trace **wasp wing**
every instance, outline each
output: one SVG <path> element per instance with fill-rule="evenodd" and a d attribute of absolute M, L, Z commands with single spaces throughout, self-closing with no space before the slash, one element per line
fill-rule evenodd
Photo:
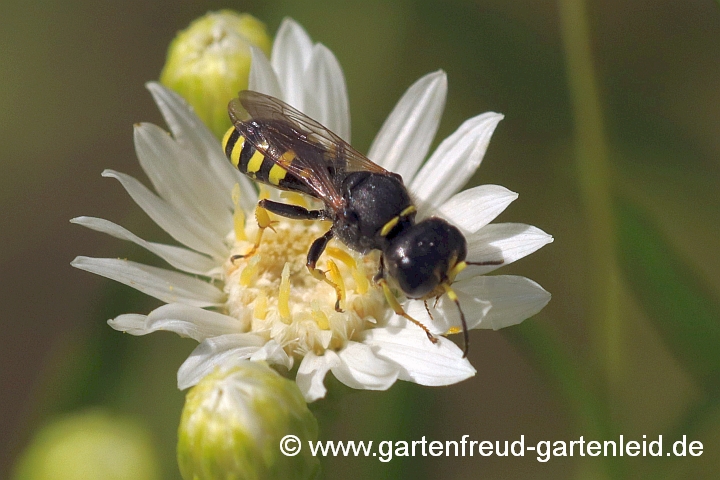
<path fill-rule="evenodd" d="M 385 174 L 390 173 L 371 161 L 334 133 L 298 110 L 273 97 L 253 91 L 242 91 L 237 99 L 230 102 L 229 111 L 233 123 L 254 147 L 307 186 L 327 203 L 336 208 L 342 205 L 341 185 L 346 173 L 357 171 L 367 171 Z M 291 150 L 295 153 L 295 157 L 289 162 L 283 160 L 283 154 Z"/>

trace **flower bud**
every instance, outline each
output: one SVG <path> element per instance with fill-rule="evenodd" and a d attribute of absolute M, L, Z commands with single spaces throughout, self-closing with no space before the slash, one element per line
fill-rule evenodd
<path fill-rule="evenodd" d="M 265 25 L 250 15 L 237 13 L 229 10 L 224 10 L 217 12 L 211 12 L 196 20 L 185 30 L 180 32 L 172 42 L 168 50 L 167 60 L 160 77 L 161 83 L 181 94 L 194 108 L 197 114 L 219 138 L 229 128 L 230 124 L 227 111 L 227 104 L 241 90 L 247 88 L 251 61 L 251 46 L 256 46 L 268 54 L 271 46 L 271 40 L 266 31 Z"/>
<path fill-rule="evenodd" d="M 182 477 L 187 480 L 246 479 L 261 480 L 295 480 L 315 478 L 319 469 L 319 460 L 310 454 L 307 441 L 317 439 L 318 428 L 316 419 L 309 410 L 296 384 L 280 375 L 263 362 L 248 361 L 232 369 L 218 370 L 208 375 L 188 393 L 179 426 L 178 461 Z M 293 455 L 286 455 L 281 448 L 281 441 L 288 435 L 294 435 L 300 442 L 300 452 Z"/>
<path fill-rule="evenodd" d="M 105 480 L 111 478 L 117 480 L 156 480 L 160 478 L 158 464 L 153 445 L 148 432 L 134 421 L 112 416 L 100 410 L 91 410 L 62 418 L 47 425 L 40 430 L 20 457 L 13 476 L 13 480 Z"/>

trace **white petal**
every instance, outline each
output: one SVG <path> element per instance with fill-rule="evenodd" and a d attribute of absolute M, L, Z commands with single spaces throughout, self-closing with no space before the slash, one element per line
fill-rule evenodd
<path fill-rule="evenodd" d="M 365 343 L 371 345 L 376 354 L 380 357 L 389 359 L 402 367 L 400 371 L 399 379 L 430 386 L 450 385 L 466 379 L 474 375 L 475 370 L 466 358 L 462 357 L 462 351 L 451 341 L 443 337 L 438 337 L 438 343 L 433 345 L 421 329 L 414 325 L 409 324 L 404 328 L 391 327 L 370 329 L 365 335 Z"/>
<path fill-rule="evenodd" d="M 281 365 L 288 369 L 288 370 L 292 368 L 294 362 L 293 357 L 288 356 L 284 349 L 274 340 L 270 340 L 258 350 L 250 356 L 250 360 L 255 361 L 264 361 L 270 364 L 277 365 Z"/>
<path fill-rule="evenodd" d="M 120 239 L 130 241 L 142 247 L 161 258 L 177 269 L 192 273 L 209 276 L 211 270 L 217 267 L 216 262 L 206 256 L 184 248 L 145 241 L 122 227 L 110 221 L 98 218 L 82 216 L 72 219 L 70 223 L 75 223 L 100 232 L 108 234 Z"/>
<path fill-rule="evenodd" d="M 467 262 L 483 262 L 495 260 L 504 260 L 501 265 L 476 266 L 470 265 L 457 277 L 461 279 L 486 273 L 502 266 L 509 264 L 534 252 L 543 246 L 553 241 L 553 237 L 533 226 L 516 223 L 499 223 L 487 225 L 473 234 L 466 235 L 468 249 Z"/>
<path fill-rule="evenodd" d="M 479 276 L 455 282 L 452 287 L 456 292 L 469 329 L 477 328 L 498 329 L 517 324 L 539 312 L 550 301 L 551 295 L 532 280 L 519 276 Z M 446 332 L 452 328 L 461 328 L 456 305 L 445 296 L 442 296 L 435 309 L 429 301 L 430 309 L 434 319 L 432 330 Z M 421 302 L 416 301 L 406 307 L 409 315 L 418 315 L 419 319 L 427 319 L 427 313 L 422 313 L 423 307 Z"/>
<path fill-rule="evenodd" d="M 159 195 L 178 210 L 182 211 L 191 216 L 213 234 L 217 236 L 225 236 L 232 227 L 231 203 L 226 197 L 230 192 L 221 193 L 217 188 L 217 183 L 210 172 L 200 160 L 190 155 L 193 153 L 185 150 L 166 132 L 155 125 L 144 123 L 135 126 L 134 131 L 135 146 L 138 159 Z"/>
<path fill-rule="evenodd" d="M 324 397 L 326 393 L 326 389 L 324 385 L 324 378 L 329 370 L 340 365 L 341 361 L 337 354 L 330 350 L 326 350 L 323 356 L 318 356 L 311 352 L 307 353 L 300 364 L 296 377 L 296 382 L 305 399 L 308 403 Z"/>
<path fill-rule="evenodd" d="M 229 316 L 195 307 L 176 303 L 162 306 L 154 310 L 148 315 L 124 314 L 107 322 L 114 329 L 134 335 L 145 335 L 157 331 L 168 331 L 173 332 L 183 337 L 192 338 L 199 342 L 207 338 L 232 333 L 237 333 L 239 325 L 237 320 Z"/>
<path fill-rule="evenodd" d="M 447 78 L 445 72 L 441 70 L 426 75 L 414 83 L 401 98 L 383 125 L 372 144 L 367 157 L 387 169 L 400 174 L 408 185 L 426 157 L 430 145 L 435 135 L 444 109 L 447 90 Z"/>
<path fill-rule="evenodd" d="M 489 223 L 499 215 L 513 201 L 517 198 L 518 194 L 501 186 L 493 185 L 481 185 L 458 193 L 442 205 L 439 209 L 441 215 L 462 230 L 466 234 L 475 232 Z"/>
<path fill-rule="evenodd" d="M 147 317 L 146 315 L 134 314 L 124 314 L 109 320 L 107 322 L 109 326 L 118 331 L 124 332 L 136 336 L 141 336 L 151 332 L 146 331 L 145 324 Z"/>
<path fill-rule="evenodd" d="M 282 98 L 282 91 L 279 84 L 277 76 L 265 54 L 261 50 L 256 47 L 251 47 L 252 58 L 248 89 L 269 95 L 278 98 Z"/>
<path fill-rule="evenodd" d="M 178 388 L 183 390 L 196 384 L 204 377 L 217 367 L 228 368 L 238 365 L 245 361 L 265 343 L 264 339 L 256 335 L 250 334 L 230 334 L 207 339 L 198 345 L 178 370 L 177 376 Z"/>
<path fill-rule="evenodd" d="M 219 306 L 223 304 L 224 293 L 206 281 L 200 280 L 181 273 L 125 260 L 106 258 L 93 258 L 78 256 L 70 263 L 74 267 L 115 280 L 168 303 L 178 302 L 187 305 L 199 307 Z"/>
<path fill-rule="evenodd" d="M 235 184 L 240 184 L 241 196 L 240 205 L 247 210 L 252 210 L 257 202 L 257 195 L 251 180 L 239 172 L 226 158 L 218 140 L 201 120 L 195 114 L 190 106 L 176 93 L 155 82 L 150 82 L 145 85 L 151 93 L 172 132 L 175 139 L 180 145 L 197 164 L 197 169 L 205 169 L 213 180 L 213 187 L 216 192 L 226 203 L 229 209 L 233 207 L 231 193 Z"/>
<path fill-rule="evenodd" d="M 147 213 L 150 218 L 179 242 L 197 251 L 211 255 L 218 259 L 223 259 L 227 257 L 228 253 L 227 247 L 223 244 L 223 237 L 217 237 L 209 233 L 204 226 L 181 212 L 154 194 L 142 184 L 134 178 L 124 174 L 110 170 L 105 170 L 102 174 L 103 176 L 117 179 L 137 204 Z"/>
<path fill-rule="evenodd" d="M 393 363 L 378 357 L 368 345 L 350 341 L 338 354 L 342 363 L 332 369 L 334 376 L 340 381 L 351 388 L 373 390 L 386 390 L 395 383 L 399 374 L 399 367 Z"/>
<path fill-rule="evenodd" d="M 489 144 L 492 133 L 503 116 L 492 112 L 487 112 L 466 121 L 451 135 L 443 141 L 410 184 L 410 189 L 420 204 L 425 203 L 440 205 L 461 189 L 474 174 L 481 162 Z"/>
<path fill-rule="evenodd" d="M 432 319 L 429 317 L 423 300 L 408 299 L 403 305 L 406 313 L 426 326 L 431 332 L 437 336 L 446 334 L 456 323 L 460 326 L 460 322 L 454 302 L 443 302 L 447 298 L 443 295 L 436 305 L 434 298 L 427 301 L 428 308 L 432 314 Z M 441 305 L 446 308 L 441 309 Z M 455 308 L 454 312 L 451 308 Z"/>
<path fill-rule="evenodd" d="M 305 94 L 304 99 L 304 113 L 314 119 L 347 142 L 350 142 L 350 118 L 348 96 L 343 72 L 337 59 L 329 49 L 321 44 L 316 44 L 313 48 L 310 62 L 306 70 L 304 81 Z"/>
<path fill-rule="evenodd" d="M 302 111 L 304 107 L 303 102 L 304 98 L 303 77 L 306 68 L 310 61 L 312 50 L 312 42 L 309 36 L 299 24 L 290 18 L 285 18 L 278 30 L 273 46 L 271 57 L 271 63 L 277 75 L 280 86 L 284 94 L 282 98 L 285 102 Z"/>

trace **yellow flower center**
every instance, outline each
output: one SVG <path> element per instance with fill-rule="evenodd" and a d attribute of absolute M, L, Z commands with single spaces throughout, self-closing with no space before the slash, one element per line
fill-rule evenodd
<path fill-rule="evenodd" d="M 316 266 L 324 272 L 329 283 L 313 277 L 306 266 L 307 253 L 313 241 L 324 234 L 331 226 L 329 222 L 295 221 L 274 217 L 271 227 L 264 230 L 258 247 L 252 254 L 242 258 L 228 259 L 224 266 L 228 313 L 240 321 L 243 332 L 251 332 L 274 340 L 283 347 L 288 355 L 301 357 L 310 352 L 320 355 L 327 349 L 338 350 L 366 328 L 371 328 L 389 314 L 382 291 L 374 285 L 372 278 L 378 267 L 378 254 L 361 256 L 351 251 L 339 242 L 331 241 Z M 252 251 L 259 229 L 255 221 L 248 221 L 242 230 L 236 225 L 232 255 L 244 255 Z M 342 313 L 335 310 L 339 294 Z"/>

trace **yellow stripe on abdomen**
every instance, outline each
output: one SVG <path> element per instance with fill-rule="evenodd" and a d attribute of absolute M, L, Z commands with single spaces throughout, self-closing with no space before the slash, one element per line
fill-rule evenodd
<path fill-rule="evenodd" d="M 247 174 L 256 174 L 260 169 L 262 165 L 264 159 L 264 155 L 257 150 L 256 150 L 248 162 L 247 169 Z"/>
<path fill-rule="evenodd" d="M 275 163 L 272 167 L 269 172 L 269 176 L 268 181 L 273 185 L 278 186 L 280 182 L 286 177 L 287 171 L 279 165 Z"/>
<path fill-rule="evenodd" d="M 231 127 L 225 134 L 222 140 L 222 148 L 232 163 L 236 168 L 239 165 L 242 151 L 245 144 L 245 140 L 235 128 L 236 127 Z"/>
<path fill-rule="evenodd" d="M 269 172 L 269 176 L 268 181 L 273 185 L 278 185 L 285 177 L 288 171 L 283 167 L 290 165 L 296 156 L 295 152 L 292 150 L 288 150 L 279 157 L 277 164 L 273 165 Z"/>
<path fill-rule="evenodd" d="M 223 150 L 226 150 L 229 140 L 232 134 L 235 130 L 235 127 L 230 127 L 224 135 L 221 143 Z"/>
<path fill-rule="evenodd" d="M 238 167 L 243 147 L 244 147 L 245 141 L 244 137 L 240 136 L 235 143 L 232 148 L 230 156 L 231 163 L 236 167 Z"/>

